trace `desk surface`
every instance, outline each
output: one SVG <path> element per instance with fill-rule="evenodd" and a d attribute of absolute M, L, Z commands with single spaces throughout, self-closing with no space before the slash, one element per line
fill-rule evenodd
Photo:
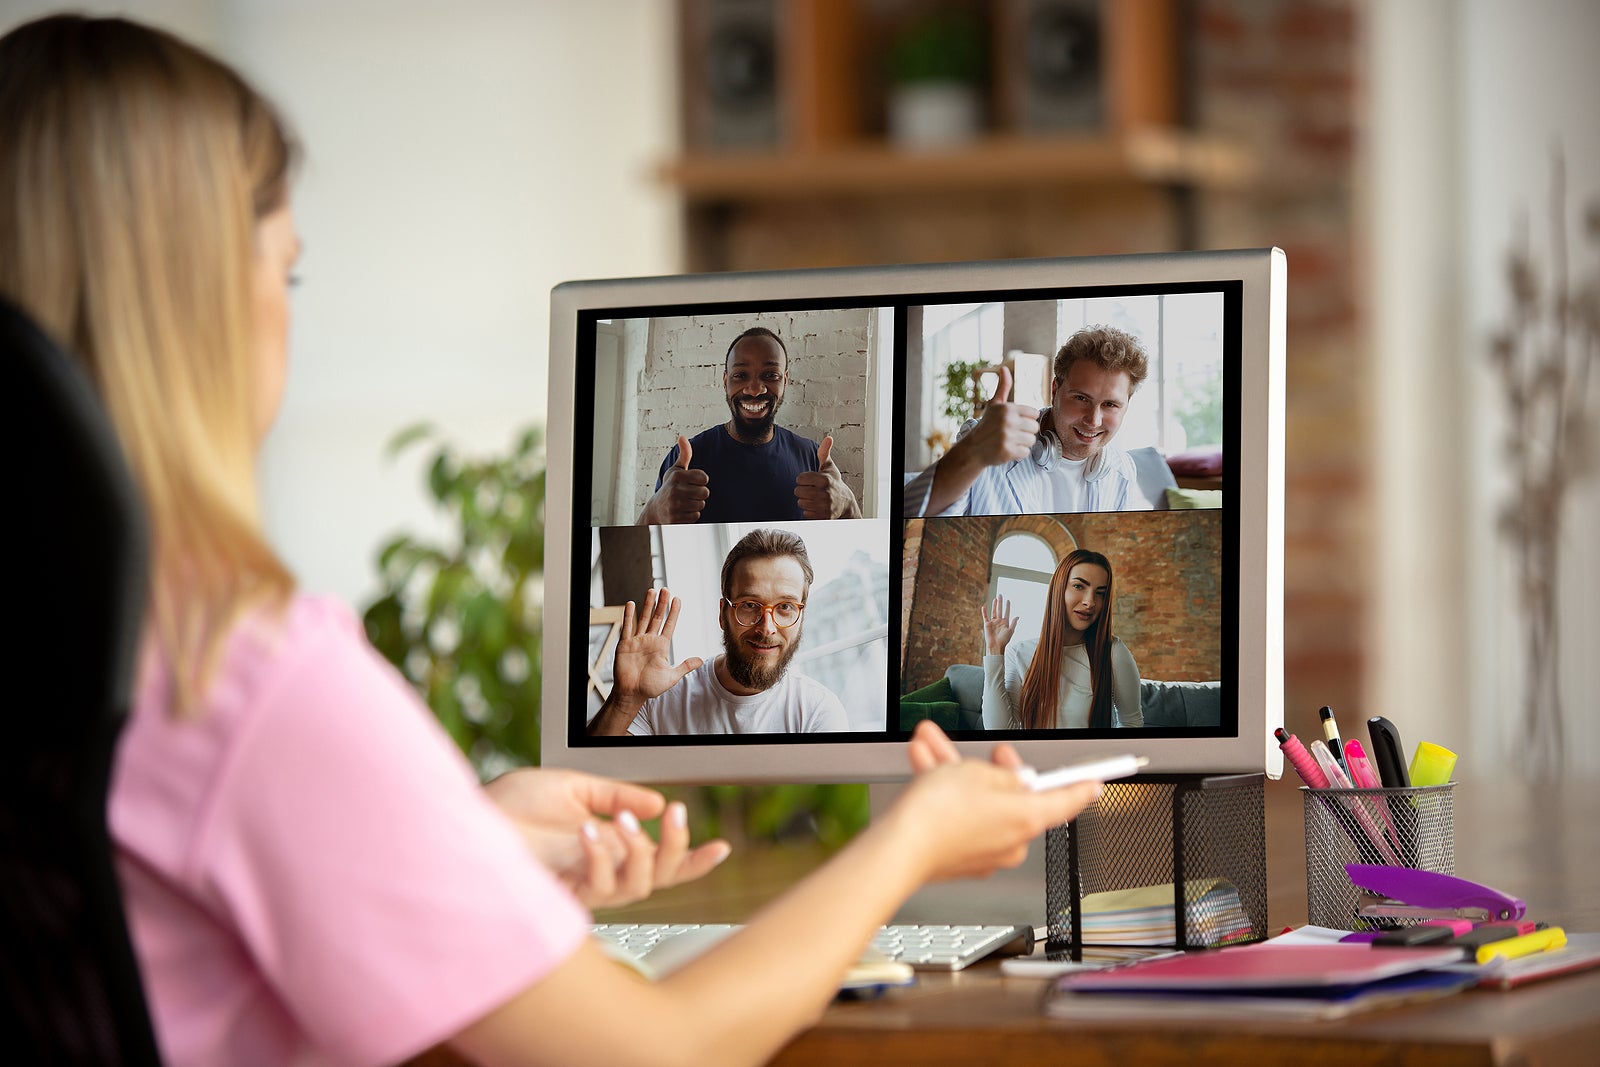
<path fill-rule="evenodd" d="M 921 975 L 917 985 L 866 1003 L 837 1003 L 775 1058 L 778 1065 L 987 1064 L 1160 1065 L 1285 1064 L 1303 1067 L 1493 1065 L 1560 1065 L 1595 1062 L 1600 1049 L 1600 970 L 1553 979 L 1508 992 L 1475 990 L 1429 1004 L 1362 1014 L 1349 1020 L 1321 1023 L 1150 1020 L 1101 1022 L 1047 1018 L 1039 1008 L 1047 980 L 1003 977 L 993 962 L 954 975 Z M 1456 789 L 1457 873 L 1523 896 L 1531 916 L 1580 931 L 1600 931 L 1600 781 L 1546 786 L 1466 783 Z M 600 916 L 606 921 L 716 918 L 728 922 L 745 918 L 824 857 L 816 851 L 796 850 L 742 857 L 696 885 L 679 887 L 648 902 Z M 1306 921 L 1301 793 L 1286 782 L 1267 783 L 1269 928 L 1275 931 Z"/>

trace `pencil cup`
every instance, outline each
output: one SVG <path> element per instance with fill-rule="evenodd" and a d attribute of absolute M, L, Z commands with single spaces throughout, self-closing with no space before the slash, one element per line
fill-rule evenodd
<path fill-rule="evenodd" d="M 1312 790 L 1303 786 L 1308 920 L 1313 925 L 1354 931 L 1409 924 L 1419 920 L 1363 917 L 1356 913 L 1364 893 L 1351 883 L 1345 865 L 1358 863 L 1397 866 L 1454 875 L 1453 783 L 1429 787 Z"/>

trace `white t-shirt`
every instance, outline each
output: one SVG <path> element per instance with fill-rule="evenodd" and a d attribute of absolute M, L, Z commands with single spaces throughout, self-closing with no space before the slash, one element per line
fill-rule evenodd
<path fill-rule="evenodd" d="M 1084 472 L 1088 459 L 1074 460 L 1062 457 L 1056 459 L 1052 466 L 1045 474 L 1045 490 L 1048 504 L 1047 511 L 1055 513 L 1076 513 L 1084 510 L 1085 485 Z"/>
<path fill-rule="evenodd" d="M 1019 724 L 1022 684 L 1038 644 L 1037 639 L 1010 642 L 1004 655 L 984 655 L 985 685 L 983 699 L 983 717 L 986 729 L 1014 728 Z M 1081 643 L 1065 647 L 1062 662 L 1062 675 L 1057 696 L 1057 728 L 1083 728 L 1087 726 L 1092 700 L 1091 672 L 1086 652 Z M 1138 667 L 1130 652 L 1120 639 L 1113 638 L 1111 653 L 1114 728 L 1137 728 L 1143 726 Z"/>
<path fill-rule="evenodd" d="M 747 696 L 736 695 L 724 687 L 716 675 L 714 656 L 662 695 L 645 702 L 628 729 L 631 735 L 841 732 L 849 730 L 845 709 L 836 696 L 821 684 L 795 670 L 787 671 L 777 684 L 762 692 Z"/>

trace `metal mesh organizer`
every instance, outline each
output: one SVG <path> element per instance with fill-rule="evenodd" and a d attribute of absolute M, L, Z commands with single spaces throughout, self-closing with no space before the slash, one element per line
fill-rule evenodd
<path fill-rule="evenodd" d="M 1220 776 L 1154 775 L 1107 783 L 1101 797 L 1071 822 L 1046 833 L 1047 951 L 1080 954 L 1083 946 L 1164 945 L 1187 949 L 1263 939 L 1267 933 L 1264 774 Z M 1092 894 L 1159 886 L 1151 895 L 1164 902 L 1157 923 L 1132 936 L 1107 920 Z"/>
<path fill-rule="evenodd" d="M 1351 882 L 1344 865 L 1353 863 L 1386 864 L 1397 858 L 1402 866 L 1439 873 L 1455 874 L 1453 787 L 1452 783 L 1438 786 L 1378 789 L 1343 789 L 1311 790 L 1302 786 L 1306 850 L 1308 919 L 1311 924 L 1337 929 L 1355 930 L 1408 925 L 1419 919 L 1370 919 L 1356 915 L 1362 893 Z M 1376 829 L 1388 852 L 1380 854 L 1369 829 Z"/>

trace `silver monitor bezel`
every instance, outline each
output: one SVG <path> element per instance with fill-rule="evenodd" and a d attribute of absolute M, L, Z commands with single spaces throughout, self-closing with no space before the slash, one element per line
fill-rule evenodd
<path fill-rule="evenodd" d="M 1286 257 L 1280 248 L 1250 250 L 696 275 L 568 282 L 552 289 L 544 589 L 542 762 L 646 782 L 873 782 L 903 779 L 909 775 L 901 742 L 883 734 L 845 742 L 742 743 L 738 745 L 572 746 L 568 741 L 571 641 L 569 632 L 575 479 L 571 459 L 579 421 L 575 398 L 579 315 L 591 310 L 759 301 L 883 298 L 900 301 L 923 294 L 1226 281 L 1242 282 L 1240 357 L 1241 449 L 1236 465 L 1239 507 L 1237 684 L 1239 734 L 1234 738 L 1118 737 L 1028 739 L 1014 742 L 1032 765 L 1043 766 L 1134 750 L 1153 759 L 1147 773 L 1281 773 L 1283 759 L 1271 732 L 1283 723 L 1283 519 Z M 988 753 L 990 741 L 961 739 L 956 746 L 969 756 Z"/>

